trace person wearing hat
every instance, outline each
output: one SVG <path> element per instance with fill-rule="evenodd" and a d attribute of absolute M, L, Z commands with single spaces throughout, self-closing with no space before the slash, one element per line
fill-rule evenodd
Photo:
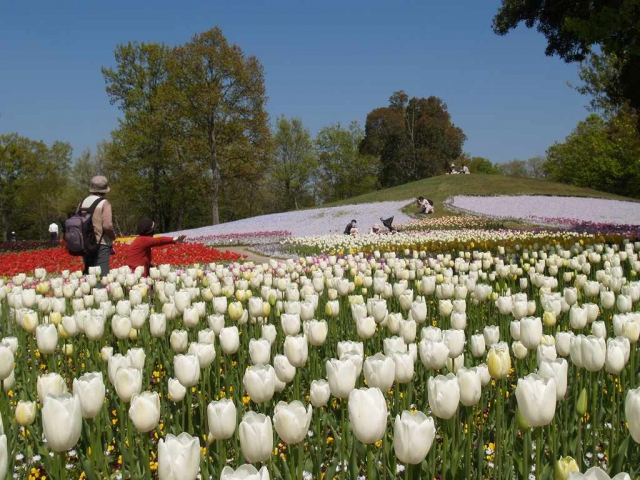
<path fill-rule="evenodd" d="M 186 236 L 182 235 L 177 237 L 153 237 L 155 230 L 155 224 L 150 218 L 144 218 L 138 222 L 137 229 L 138 236 L 132 243 L 129 248 L 127 255 L 127 265 L 133 270 L 140 266 L 144 266 L 144 277 L 148 276 L 150 268 L 152 264 L 152 248 L 165 245 L 184 242 Z"/>
<path fill-rule="evenodd" d="M 112 210 L 110 202 L 105 197 L 110 190 L 107 178 L 103 176 L 93 176 L 90 181 L 89 196 L 84 199 L 78 207 L 78 210 L 82 209 L 87 210 L 92 206 L 94 202 L 100 200 L 94 211 L 92 219 L 94 233 L 96 241 L 99 245 L 98 249 L 93 255 L 83 257 L 84 263 L 84 273 L 87 274 L 90 266 L 99 266 L 101 270 L 101 276 L 104 277 L 109 273 L 110 267 L 110 257 L 112 253 L 112 244 L 116 237 L 113 227 Z"/>

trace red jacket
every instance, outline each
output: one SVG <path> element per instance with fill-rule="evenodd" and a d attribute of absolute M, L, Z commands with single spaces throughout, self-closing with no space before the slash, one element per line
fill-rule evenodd
<path fill-rule="evenodd" d="M 148 276 L 152 258 L 152 253 L 151 249 L 154 247 L 166 245 L 174 243 L 173 237 L 162 237 L 138 236 L 133 242 L 128 249 L 127 262 L 128 266 L 133 270 L 140 266 L 144 266 L 144 276 Z"/>

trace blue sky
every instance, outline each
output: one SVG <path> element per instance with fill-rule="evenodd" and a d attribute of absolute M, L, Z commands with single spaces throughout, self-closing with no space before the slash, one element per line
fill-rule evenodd
<path fill-rule="evenodd" d="M 280 114 L 300 117 L 313 133 L 329 123 L 357 120 L 364 124 L 368 111 L 387 104 L 389 96 L 400 88 L 412 96 L 439 96 L 447 103 L 453 122 L 466 132 L 465 151 L 500 162 L 542 154 L 554 141 L 562 141 L 588 112 L 584 108 L 588 100 L 567 86 L 567 81 L 577 82 L 577 67 L 544 55 L 545 39 L 535 31 L 522 26 L 504 38 L 492 33 L 491 20 L 500 4 L 499 0 L 457 0 L 453 1 L 417 0 L 319 0 L 152 1 L 61 1 L 49 2 L 8 2 L 0 15 L 0 133 L 14 132 L 48 142 L 59 140 L 71 142 L 75 155 L 109 137 L 120 112 L 108 102 L 100 67 L 114 65 L 113 53 L 117 44 L 129 41 L 164 42 L 171 45 L 187 42 L 192 35 L 218 25 L 230 41 L 239 44 L 247 54 L 256 55 L 265 66 L 269 113 L 273 119 Z"/>

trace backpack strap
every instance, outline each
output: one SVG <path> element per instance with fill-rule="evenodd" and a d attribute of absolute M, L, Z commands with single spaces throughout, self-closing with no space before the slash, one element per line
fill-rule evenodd
<path fill-rule="evenodd" d="M 89 213 L 89 215 L 93 216 L 93 214 L 99 203 L 106 199 L 104 197 L 100 197 L 94 201 L 88 208 L 82 207 L 82 205 L 84 201 L 79 204 L 78 208 L 76 213 L 80 213 L 82 211 Z"/>

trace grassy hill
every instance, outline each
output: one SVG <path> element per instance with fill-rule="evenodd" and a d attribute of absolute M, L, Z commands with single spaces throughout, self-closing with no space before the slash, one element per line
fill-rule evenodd
<path fill-rule="evenodd" d="M 325 207 L 372 202 L 405 200 L 409 202 L 421 195 L 434 201 L 436 205 L 436 217 L 447 213 L 442 207 L 442 202 L 452 195 L 541 195 L 578 196 L 622 200 L 634 200 L 628 198 L 590 189 L 584 188 L 548 181 L 498 175 L 476 174 L 469 175 L 444 175 L 421 180 L 382 190 L 372 192 L 348 199 L 323 205 Z M 407 212 L 411 213 L 418 210 L 413 206 L 407 206 Z"/>

